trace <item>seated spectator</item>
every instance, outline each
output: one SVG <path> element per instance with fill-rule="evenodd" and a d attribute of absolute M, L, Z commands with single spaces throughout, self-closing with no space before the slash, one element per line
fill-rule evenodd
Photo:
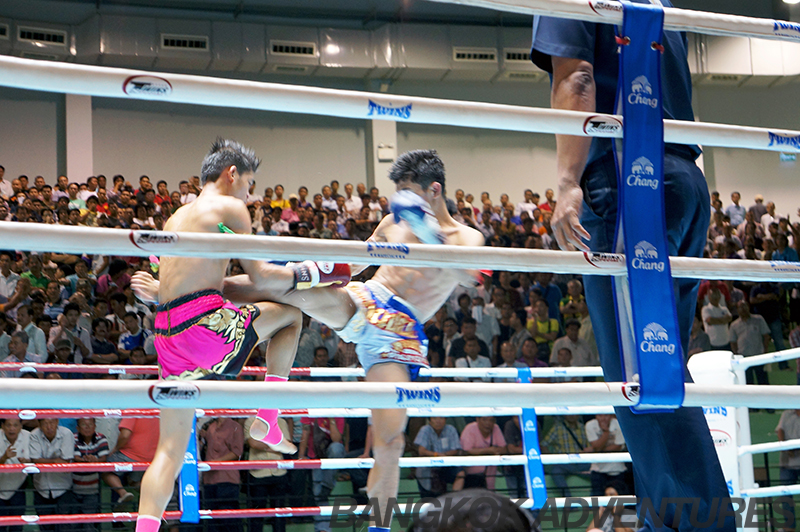
<path fill-rule="evenodd" d="M 589 444 L 583 426 L 578 416 L 556 416 L 554 424 L 541 443 L 542 453 L 561 454 L 579 454 L 585 451 Z M 567 476 L 574 475 L 585 477 L 589 475 L 587 464 L 567 463 L 546 466 L 552 476 L 553 482 L 558 491 L 559 496 L 572 497 L 571 492 L 567 484 Z"/>
<path fill-rule="evenodd" d="M 45 361 L 38 355 L 28 351 L 29 340 L 27 334 L 22 331 L 16 331 L 11 334 L 8 344 L 9 355 L 1 362 L 8 363 L 42 363 Z M 21 376 L 20 370 L 9 370 L 0 372 L 3 378 L 17 378 Z"/>
<path fill-rule="evenodd" d="M 552 348 L 553 352 L 550 357 L 550 362 L 552 366 L 557 360 L 559 351 L 563 349 L 568 349 L 572 357 L 571 366 L 580 367 L 584 367 L 591 366 L 594 360 L 589 344 L 584 340 L 580 338 L 581 321 L 579 319 L 569 318 L 565 324 L 565 329 L 566 335 L 554 341 Z"/>
<path fill-rule="evenodd" d="M 91 463 L 106 462 L 109 451 L 108 441 L 105 436 L 96 432 L 96 424 L 94 418 L 82 418 L 77 421 L 77 434 L 75 434 L 75 447 L 74 462 L 81 463 Z M 93 514 L 100 513 L 100 484 L 99 473 L 93 472 L 73 472 L 73 491 L 77 503 L 84 514 Z M 100 523 L 86 523 L 84 530 L 100 530 Z"/>
<path fill-rule="evenodd" d="M 84 359 L 88 360 L 91 356 L 91 335 L 87 330 L 79 326 L 78 322 L 81 315 L 80 309 L 78 305 L 74 303 L 68 303 L 64 308 L 59 325 L 51 329 L 48 344 L 48 350 L 52 352 L 56 350 L 55 343 L 61 340 L 68 340 L 73 348 L 69 358 L 70 363 L 80 364 Z"/>
<path fill-rule="evenodd" d="M 513 345 L 507 341 L 500 346 L 500 352 L 503 362 L 496 367 L 501 368 L 522 368 L 529 367 L 523 362 L 517 360 L 516 351 Z M 516 378 L 494 378 L 492 382 L 516 382 Z"/>
<path fill-rule="evenodd" d="M 497 455 L 508 454 L 506 441 L 501 430 L 496 424 L 493 416 L 476 417 L 476 421 L 469 424 L 463 429 L 460 440 L 462 449 L 470 455 Z M 490 490 L 494 490 L 497 471 L 496 466 L 473 466 L 466 469 L 464 488 L 484 487 Z"/>
<path fill-rule="evenodd" d="M 533 317 L 528 321 L 527 326 L 538 347 L 540 357 L 546 361 L 550 359 L 549 357 L 553 350 L 553 345 L 560 333 L 560 325 L 557 319 L 551 317 L 548 302 L 544 299 L 539 299 L 536 303 L 534 307 L 535 312 Z"/>
<path fill-rule="evenodd" d="M 92 356 L 85 362 L 91 364 L 114 364 L 118 362 L 119 358 L 116 345 L 108 340 L 109 328 L 109 321 L 104 318 L 95 318 L 92 322 L 92 335 L 91 339 L 92 347 Z"/>
<path fill-rule="evenodd" d="M 149 462 L 153 460 L 160 432 L 158 418 L 124 418 L 119 425 L 119 435 L 115 446 L 109 453 L 107 462 Z M 134 496 L 123 488 L 123 482 L 116 473 L 103 473 L 102 478 L 112 489 L 118 495 L 115 504 L 115 508 L 132 500 Z M 134 472 L 126 475 L 128 483 L 134 487 L 138 487 L 144 472 Z"/>
<path fill-rule="evenodd" d="M 479 340 L 476 336 L 465 340 L 463 349 L 466 356 L 455 359 L 455 368 L 485 368 L 487 369 L 492 367 L 489 357 L 479 355 L 480 349 Z M 469 378 L 465 377 L 456 377 L 455 380 L 463 382 L 478 381 L 490 382 L 491 378 L 487 376 L 482 377 Z"/>
<path fill-rule="evenodd" d="M 688 357 L 701 352 L 711 351 L 711 344 L 708 334 L 703 329 L 703 324 L 701 318 L 696 314 L 694 318 L 688 346 Z"/>
<path fill-rule="evenodd" d="M 567 296 L 560 301 L 559 308 L 562 318 L 565 322 L 571 319 L 576 319 L 580 320 L 586 308 L 586 302 L 583 293 L 583 287 L 581 281 L 572 278 L 567 284 Z"/>
<path fill-rule="evenodd" d="M 477 323 L 475 319 L 469 316 L 464 318 L 461 327 L 461 337 L 453 339 L 449 353 L 449 356 L 455 361 L 466 356 L 465 346 L 467 341 L 473 339 L 477 340 L 479 348 L 479 355 L 488 359 L 490 354 L 488 347 L 485 342 L 478 338 L 476 334 L 477 330 Z"/>
<path fill-rule="evenodd" d="M 477 322 L 476 335 L 489 347 L 490 355 L 489 357 L 492 361 L 494 366 L 499 360 L 499 338 L 501 333 L 499 323 L 493 312 L 485 307 L 485 300 L 481 297 L 474 297 L 472 301 L 473 307 L 473 316 Z"/>
<path fill-rule="evenodd" d="M 285 507 L 287 503 L 286 469 L 253 469 L 249 470 L 249 475 L 247 483 L 248 508 L 274 508 Z M 248 437 L 246 441 L 249 448 L 248 460 L 283 460 L 283 455 L 272 451 L 270 447 L 261 441 Z M 264 526 L 268 522 L 272 525 L 272 532 L 285 532 L 287 519 L 283 517 L 275 517 L 270 519 L 260 518 L 248 519 L 248 531 L 262 531 Z M 287 441 L 291 441 L 291 435 L 286 421 L 280 417 L 278 424 Z M 256 418 L 251 416 L 244 424 L 243 434 L 248 435 L 250 427 Z"/>
<path fill-rule="evenodd" d="M 0 465 L 12 465 L 30 462 L 30 432 L 23 430 L 21 421 L 17 418 L 8 418 L 3 420 L 0 435 Z M 0 516 L 11 516 L 26 514 L 26 494 L 22 488 L 28 475 L 22 472 L 5 472 L 0 477 Z M 8 527 L 9 532 L 22 532 L 22 526 Z"/>
<path fill-rule="evenodd" d="M 28 257 L 27 262 L 27 266 L 28 270 L 22 273 L 20 277 L 28 280 L 32 289 L 38 288 L 44 290 L 46 289 L 51 279 L 44 275 L 43 270 L 43 265 L 41 256 L 32 252 Z"/>
<path fill-rule="evenodd" d="M 634 509 L 618 505 L 615 505 L 612 511 L 595 514 L 587 528 L 587 532 L 634 532 L 638 526 L 636 512 Z M 617 481 L 613 481 L 605 486 L 604 492 L 604 496 L 613 498 L 630 494 L 627 486 Z"/>
<path fill-rule="evenodd" d="M 613 414 L 597 414 L 594 419 L 586 423 L 585 428 L 586 434 L 589 444 L 585 451 L 590 453 L 603 452 L 622 452 L 625 448 L 625 443 L 620 426 Z M 612 463 L 591 463 L 590 472 L 592 488 L 592 496 L 602 495 L 607 485 L 612 482 L 619 482 L 626 486 L 625 491 L 629 491 L 625 482 L 625 474 L 627 470 L 626 464 L 622 462 Z"/>
<path fill-rule="evenodd" d="M 571 350 L 566 347 L 562 347 L 556 352 L 557 357 L 555 361 L 551 366 L 553 367 L 566 368 L 572 367 L 573 356 Z M 579 378 L 563 376 L 552 377 L 551 382 L 557 383 L 574 382 L 580 382 Z"/>
<path fill-rule="evenodd" d="M 419 456 L 425 457 L 458 456 L 461 452 L 461 447 L 459 435 L 455 427 L 446 423 L 446 419 L 442 417 L 430 417 L 427 424 L 423 426 L 417 434 L 413 444 L 417 446 Z M 416 478 L 420 492 L 421 498 L 435 497 L 448 491 L 448 485 L 452 483 L 452 491 L 459 491 L 464 488 L 465 472 L 463 467 L 453 466 L 455 467 L 422 467 L 416 468 Z"/>
<path fill-rule="evenodd" d="M 205 455 L 203 459 L 209 461 L 239 461 L 244 451 L 244 435 L 242 426 L 231 418 L 214 418 L 197 432 L 200 440 L 205 442 Z M 203 500 L 205 507 L 215 510 L 234 509 L 240 508 L 239 501 L 241 478 L 240 472 L 236 470 L 212 470 L 203 473 L 202 479 L 203 491 Z M 215 519 L 208 528 L 209 532 L 242 531 L 241 519 L 231 520 Z"/>
<path fill-rule="evenodd" d="M 154 333 L 142 328 L 139 324 L 139 316 L 133 312 L 127 312 L 124 318 L 126 331 L 121 334 L 118 341 L 117 351 L 120 361 L 124 362 L 129 361 L 131 350 L 138 347 L 143 349 L 146 339 Z"/>
<path fill-rule="evenodd" d="M 525 340 L 529 338 L 533 338 L 531 334 L 526 327 L 527 315 L 525 310 L 517 310 L 509 314 L 509 323 L 511 336 L 509 337 L 509 341 L 516 347 L 517 355 L 518 357 L 522 357 L 522 347 Z"/>
<path fill-rule="evenodd" d="M 52 319 L 58 319 L 63 312 L 64 306 L 66 302 L 63 296 L 64 295 L 60 283 L 56 281 L 49 281 L 45 293 L 45 313 L 49 315 Z"/>
<path fill-rule="evenodd" d="M 74 437 L 72 432 L 68 429 L 59 425 L 59 419 L 40 419 L 38 428 L 32 431 L 30 438 L 30 459 L 35 464 L 71 463 L 74 458 Z M 76 509 L 72 489 L 72 473 L 45 472 L 34 475 L 34 504 L 38 515 L 67 514 L 74 514 Z M 40 530 L 49 531 L 70 530 L 69 525 L 45 525 L 39 524 Z"/>
<path fill-rule="evenodd" d="M 97 297 L 108 299 L 114 294 L 123 292 L 124 287 L 130 284 L 131 277 L 127 272 L 129 267 L 126 261 L 119 259 L 113 259 L 108 268 L 108 272 L 98 278 L 96 288 Z"/>
<path fill-rule="evenodd" d="M 538 350 L 538 346 L 532 338 L 526 338 L 522 344 L 519 362 L 521 362 L 530 368 L 543 367 L 548 367 L 548 365 L 539 355 Z M 547 380 L 537 382 L 548 382 Z"/>

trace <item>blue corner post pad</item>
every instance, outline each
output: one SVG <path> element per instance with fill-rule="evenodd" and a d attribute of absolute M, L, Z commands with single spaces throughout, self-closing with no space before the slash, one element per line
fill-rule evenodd
<path fill-rule="evenodd" d="M 670 267 L 664 203 L 664 146 L 661 67 L 663 48 L 663 7 L 623 1 L 624 15 L 620 39 L 620 64 L 618 109 L 624 117 L 621 166 L 618 172 L 619 229 L 615 248 L 624 248 L 627 266 L 627 286 L 631 304 L 627 307 L 616 289 L 618 317 L 629 308 L 632 339 L 621 338 L 620 345 L 629 347 L 623 350 L 626 381 L 637 381 L 640 386 L 640 403 L 632 411 L 640 413 L 671 410 L 680 406 L 684 398 L 684 362 Z"/>
<path fill-rule="evenodd" d="M 198 456 L 196 432 L 195 428 L 197 420 L 195 415 L 190 438 L 180 474 L 179 480 L 180 498 L 180 508 L 182 512 L 180 521 L 183 523 L 198 523 L 200 519 L 199 489 Z"/>

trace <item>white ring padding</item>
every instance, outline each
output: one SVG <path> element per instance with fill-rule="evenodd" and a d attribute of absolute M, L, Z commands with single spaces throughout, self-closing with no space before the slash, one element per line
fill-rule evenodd
<path fill-rule="evenodd" d="M 712 35 L 745 36 L 766 39 L 800 42 L 800 24 L 784 21 L 714 13 L 665 7 L 664 28 L 668 30 L 687 31 Z M 622 9 L 619 2 L 603 0 L 430 0 L 435 2 L 480 7 L 505 12 L 536 15 L 542 15 L 618 25 L 622 23 Z"/>
<path fill-rule="evenodd" d="M 462 466 L 460 467 L 524 465 L 529 462 L 525 455 L 481 455 L 475 456 L 412 457 L 400 457 L 399 462 L 399 467 L 404 468 Z M 607 453 L 544 454 L 540 454 L 543 465 L 551 465 L 571 463 L 578 464 L 631 462 L 631 455 L 626 452 Z M 374 459 L 342 458 L 344 459 L 321 459 L 320 469 L 324 470 L 347 469 L 368 469 L 373 467 Z"/>
<path fill-rule="evenodd" d="M 739 455 L 766 453 L 796 449 L 800 449 L 800 439 L 791 439 L 793 440 L 788 440 L 758 444 L 744 445 L 739 447 Z"/>
<path fill-rule="evenodd" d="M 177 103 L 320 115 L 357 119 L 381 119 L 402 122 L 457 126 L 461 127 L 584 136 L 622 137 L 622 116 L 485 103 L 360 92 L 169 73 L 151 73 L 124 69 L 25 59 L 0 55 L 0 85 L 22 89 L 115 98 L 144 99 Z M 664 120 L 665 142 L 788 152 L 800 152 L 797 140 L 800 132 L 688 121 Z M 132 78 L 156 78 L 171 88 L 168 94 L 127 95 L 124 88 Z M 605 122 L 604 134 L 587 127 L 592 120 Z M 409 108 L 409 113 L 375 112 L 377 108 L 387 110 Z"/>
<path fill-rule="evenodd" d="M 171 408 L 257 408 L 267 406 L 278 409 L 318 407 L 322 403 L 332 407 L 353 408 L 369 405 L 374 408 L 445 407 L 453 408 L 464 407 L 508 406 L 511 401 L 516 407 L 533 408 L 541 406 L 634 406 L 638 400 L 638 386 L 622 383 L 489 384 L 485 383 L 374 383 L 290 382 L 282 383 L 260 382 L 192 381 L 109 381 L 103 380 L 81 381 L 58 380 L 4 379 L 0 408 L 56 409 L 85 408 L 100 404 L 109 409 L 124 408 L 154 408 L 160 406 Z M 690 383 L 685 385 L 685 398 L 683 406 L 713 406 L 792 409 L 800 408 L 800 394 L 795 386 L 762 386 L 742 385 L 706 386 Z M 158 400 L 158 390 L 173 387 L 180 399 Z"/>
<path fill-rule="evenodd" d="M 363 242 L 301 238 L 205 233 L 180 233 L 47 225 L 32 223 L 0 222 L 3 247 L 27 251 L 58 252 L 75 254 L 100 253 L 107 255 L 136 256 L 163 255 L 214 258 L 237 258 L 259 260 L 311 260 L 363 264 L 466 269 L 483 269 L 620 276 L 627 274 L 623 255 L 509 248 Z M 800 263 L 670 257 L 672 277 L 683 278 L 755 281 L 800 281 Z"/>

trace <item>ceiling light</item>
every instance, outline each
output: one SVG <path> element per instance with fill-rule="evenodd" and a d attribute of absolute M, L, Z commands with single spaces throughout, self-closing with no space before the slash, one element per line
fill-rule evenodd
<path fill-rule="evenodd" d="M 784 3 L 793 5 L 796 4 L 800 3 L 800 0 L 783 0 Z"/>

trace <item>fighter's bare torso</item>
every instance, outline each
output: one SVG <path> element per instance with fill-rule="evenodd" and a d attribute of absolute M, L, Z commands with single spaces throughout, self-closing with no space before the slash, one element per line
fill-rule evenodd
<path fill-rule="evenodd" d="M 475 280 L 475 273 L 467 270 L 431 268 L 411 268 L 396 266 L 381 266 L 372 278 L 409 303 L 419 312 L 417 318 L 423 323 L 431 318 L 444 303 L 458 284 L 469 284 Z M 484 242 L 483 236 L 480 232 L 459 223 L 449 217 L 444 220 L 439 220 L 446 238 L 446 244 L 453 245 L 482 246 Z M 406 224 L 395 224 L 391 215 L 384 218 L 374 233 L 371 239 L 379 241 L 403 243 L 419 242 Z"/>

